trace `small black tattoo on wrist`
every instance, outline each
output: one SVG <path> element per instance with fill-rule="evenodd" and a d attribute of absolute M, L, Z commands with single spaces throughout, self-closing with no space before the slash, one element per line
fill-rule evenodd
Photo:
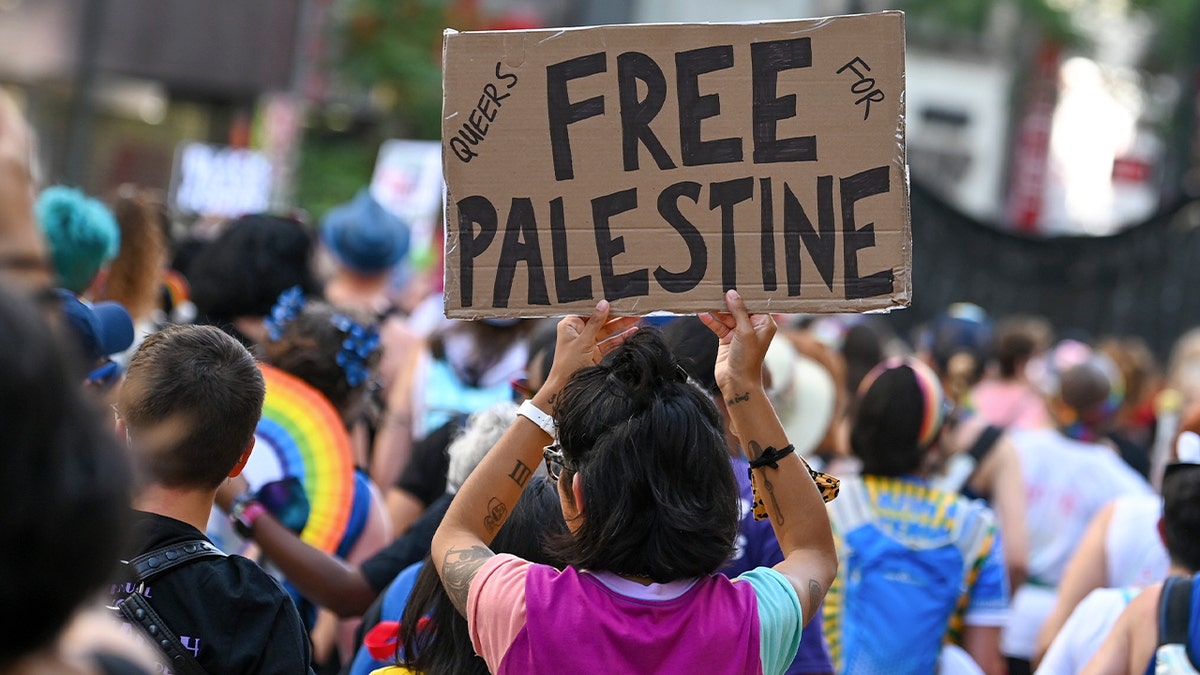
<path fill-rule="evenodd" d="M 727 405 L 731 406 L 742 402 L 746 402 L 750 400 L 750 394 L 748 391 L 741 394 L 736 394 L 731 398 L 726 400 Z"/>

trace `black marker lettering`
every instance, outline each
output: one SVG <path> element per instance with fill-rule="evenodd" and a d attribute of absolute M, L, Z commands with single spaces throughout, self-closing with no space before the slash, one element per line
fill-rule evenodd
<path fill-rule="evenodd" d="M 497 62 L 495 66 L 495 74 L 498 80 L 506 81 L 505 89 L 512 89 L 517 84 L 518 80 L 516 73 L 501 73 L 502 62 Z M 499 98 L 503 99 L 511 94 L 506 94 Z"/>
<path fill-rule="evenodd" d="M 784 235 L 785 261 L 788 277 L 788 296 L 795 297 L 803 294 L 800 249 L 802 240 L 826 286 L 832 291 L 836 249 L 836 228 L 834 220 L 833 193 L 833 176 L 819 176 L 817 182 L 817 228 L 814 228 L 802 205 L 785 182 L 784 187 Z"/>
<path fill-rule="evenodd" d="M 564 214 L 563 197 L 558 197 L 550 202 L 550 223 L 557 303 L 566 303 L 582 300 L 589 300 L 593 298 L 591 274 L 574 279 L 570 278 L 568 255 L 569 251 Z"/>
<path fill-rule="evenodd" d="M 625 172 L 639 169 L 638 152 L 639 141 L 647 148 L 659 169 L 664 170 L 676 168 L 674 163 L 649 125 L 661 109 L 666 99 L 667 87 L 663 72 L 652 58 L 641 52 L 626 52 L 617 57 L 617 66 L 622 136 L 622 153 Z M 645 82 L 647 89 L 646 97 L 639 101 L 637 91 L 637 81 Z"/>
<path fill-rule="evenodd" d="M 879 271 L 866 277 L 859 276 L 857 251 L 875 246 L 874 223 L 868 223 L 860 229 L 856 228 L 854 208 L 856 202 L 869 196 L 889 192 L 889 166 L 879 166 L 840 180 L 840 186 L 843 227 L 845 294 L 846 299 L 857 299 L 877 296 L 892 293 L 894 285 L 894 274 L 891 268 Z"/>
<path fill-rule="evenodd" d="M 568 180 L 574 178 L 572 156 L 568 128 L 570 124 L 595 116 L 604 114 L 604 100 L 602 96 L 596 96 L 574 104 L 569 99 L 567 83 L 571 80 L 605 72 L 607 68 L 605 52 L 597 52 L 547 66 L 547 107 L 552 155 L 556 181 Z"/>
<path fill-rule="evenodd" d="M 817 161 L 816 137 L 812 135 L 781 139 L 777 138 L 777 121 L 796 117 L 797 110 L 795 93 L 777 97 L 778 74 L 784 70 L 812 67 L 812 55 L 810 37 L 786 40 L 755 43 L 751 44 L 751 54 L 753 78 L 753 132 L 754 146 L 753 161 L 757 163 Z"/>
<path fill-rule="evenodd" d="M 610 230 L 609 221 L 611 217 L 637 208 L 637 191 L 635 187 L 596 198 L 592 200 L 593 223 L 599 261 L 604 298 L 610 301 L 628 297 L 648 296 L 648 270 L 644 268 L 619 275 L 614 273 L 613 258 L 625 251 L 624 238 L 619 236 L 613 237 Z"/>
<path fill-rule="evenodd" d="M 507 308 L 518 262 L 525 262 L 528 274 L 528 305 L 550 305 L 533 206 L 530 198 L 514 198 L 506 225 L 493 291 L 493 307 Z"/>
<path fill-rule="evenodd" d="M 473 303 L 473 260 L 486 251 L 494 239 L 498 226 L 498 218 L 495 208 L 487 198 L 476 195 L 457 201 L 460 251 L 460 300 L 463 307 L 471 307 Z M 475 224 L 480 226 L 478 234 L 475 233 Z"/>
<path fill-rule="evenodd" d="M 710 209 L 721 209 L 722 283 L 722 290 L 736 289 L 736 259 L 734 221 L 734 205 L 753 198 L 753 177 L 746 177 L 710 184 Z"/>
<path fill-rule="evenodd" d="M 695 182 L 681 182 L 669 186 L 660 193 L 657 205 L 660 216 L 680 234 L 688 248 L 690 263 L 688 268 L 678 273 L 670 272 L 660 265 L 654 272 L 655 278 L 662 288 L 671 293 L 682 293 L 693 289 L 702 281 L 707 269 L 708 258 L 707 247 L 702 234 L 680 211 L 678 202 L 681 197 L 689 198 L 698 204 L 702 186 Z"/>
<path fill-rule="evenodd" d="M 720 115 L 720 103 L 718 94 L 699 95 L 699 78 L 701 74 L 729 68 L 734 65 L 734 53 L 731 45 L 717 45 L 698 49 L 676 53 L 676 69 L 680 143 L 683 166 L 740 162 L 743 158 L 741 138 L 734 137 L 705 141 L 701 140 L 701 124 L 702 120 Z"/>
<path fill-rule="evenodd" d="M 760 178 L 760 236 L 761 270 L 764 291 L 777 291 L 776 258 L 775 253 L 773 199 L 770 178 Z"/>

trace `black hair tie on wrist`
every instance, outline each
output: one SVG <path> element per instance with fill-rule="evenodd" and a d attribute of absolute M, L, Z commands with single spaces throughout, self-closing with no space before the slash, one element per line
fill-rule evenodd
<path fill-rule="evenodd" d="M 769 446 L 763 450 L 762 454 L 756 459 L 749 461 L 750 470 L 767 466 L 773 469 L 778 469 L 778 461 L 788 455 L 793 453 L 795 449 L 794 445 L 790 444 L 778 450 L 773 447 Z"/>

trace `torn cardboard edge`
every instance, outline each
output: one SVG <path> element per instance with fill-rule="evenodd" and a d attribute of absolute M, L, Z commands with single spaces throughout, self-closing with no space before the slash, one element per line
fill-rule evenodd
<path fill-rule="evenodd" d="M 898 11 L 813 20 L 726 24 L 662 24 L 446 34 L 444 49 L 443 165 L 446 177 L 446 316 L 452 318 L 541 317 L 588 312 L 604 296 L 617 314 L 694 313 L 724 310 L 723 290 L 736 286 L 751 310 L 784 313 L 876 312 L 908 307 L 911 302 L 911 226 L 904 135 L 904 18 Z"/>

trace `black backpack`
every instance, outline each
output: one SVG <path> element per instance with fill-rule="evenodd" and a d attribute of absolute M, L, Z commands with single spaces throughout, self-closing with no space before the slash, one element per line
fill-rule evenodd
<path fill-rule="evenodd" d="M 1170 673 L 1199 673 L 1189 642 L 1192 603 L 1193 577 L 1185 577 L 1173 576 L 1168 578 L 1163 585 L 1159 605 L 1158 630 L 1158 645 L 1155 655 L 1148 668 L 1147 673 L 1165 672 Z"/>
<path fill-rule="evenodd" d="M 208 557 L 226 557 L 225 553 L 206 540 L 197 539 L 182 542 L 150 551 L 127 562 L 126 566 L 134 572 L 132 590 L 117 604 L 117 609 L 133 625 L 138 627 L 141 631 L 167 658 L 170 671 L 176 675 L 207 675 L 195 656 L 182 644 L 177 634 L 172 631 L 163 618 L 151 607 L 142 590 L 147 582 L 183 565 Z"/>

